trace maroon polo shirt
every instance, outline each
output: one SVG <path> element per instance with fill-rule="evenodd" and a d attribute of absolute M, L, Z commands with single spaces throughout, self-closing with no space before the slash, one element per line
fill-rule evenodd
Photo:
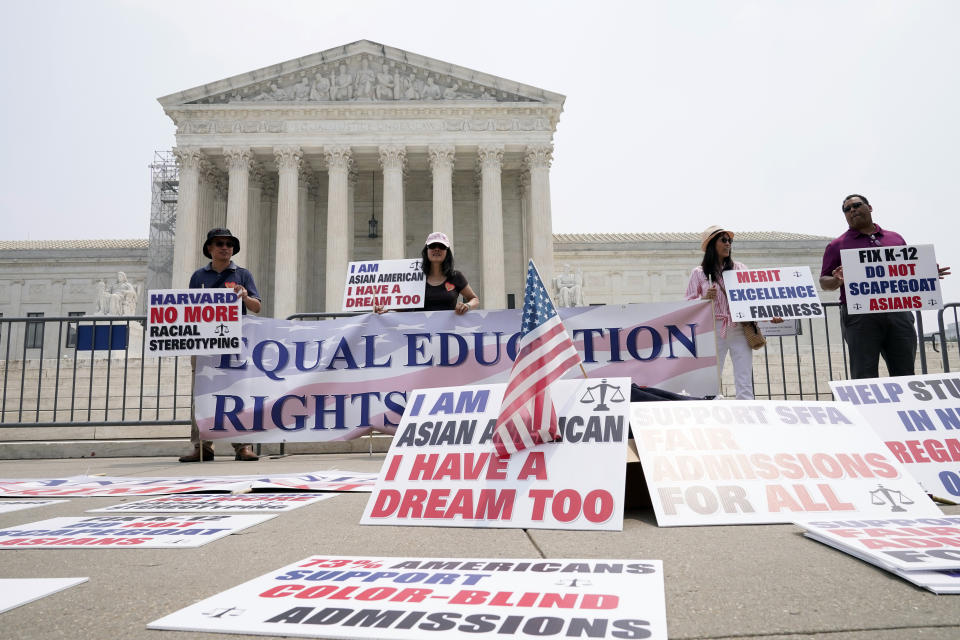
<path fill-rule="evenodd" d="M 820 277 L 832 275 L 832 271 L 841 265 L 840 250 L 871 248 L 881 246 L 898 246 L 907 244 L 901 235 L 895 232 L 883 229 L 875 223 L 875 232 L 871 234 L 864 234 L 854 229 L 849 229 L 843 234 L 829 243 L 825 249 Z M 845 286 L 841 286 L 840 301 L 842 305 L 846 301 Z"/>

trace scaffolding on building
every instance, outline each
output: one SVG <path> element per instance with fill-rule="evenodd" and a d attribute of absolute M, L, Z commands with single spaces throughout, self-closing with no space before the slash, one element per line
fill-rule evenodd
<path fill-rule="evenodd" d="M 177 203 L 179 186 L 179 171 L 173 152 L 169 150 L 155 151 L 153 162 L 149 165 L 151 174 L 151 204 L 147 283 L 147 290 L 171 288 Z"/>

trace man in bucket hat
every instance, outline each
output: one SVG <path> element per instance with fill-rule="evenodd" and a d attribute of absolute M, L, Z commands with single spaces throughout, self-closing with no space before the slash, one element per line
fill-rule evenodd
<path fill-rule="evenodd" d="M 211 260 L 207 265 L 196 270 L 192 275 L 189 282 L 189 288 L 231 288 L 243 301 L 242 310 L 244 315 L 249 311 L 257 314 L 261 309 L 261 300 L 252 274 L 246 269 L 235 264 L 231 258 L 240 252 L 240 242 L 227 228 L 214 228 L 209 231 L 202 247 L 203 255 Z M 179 462 L 191 462 L 208 461 L 214 458 L 213 444 L 207 441 L 201 442 L 195 416 L 191 411 L 191 441 L 194 446 L 193 453 L 179 457 Z M 232 443 L 235 451 L 235 460 L 255 461 L 259 458 L 254 452 L 250 444 Z M 192 389 L 195 383 L 196 357 L 191 359 L 193 372 L 192 377 Z"/>

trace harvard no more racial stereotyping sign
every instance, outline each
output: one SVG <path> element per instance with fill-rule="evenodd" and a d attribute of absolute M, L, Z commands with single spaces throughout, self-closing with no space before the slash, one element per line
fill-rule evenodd
<path fill-rule="evenodd" d="M 182 548 L 199 547 L 218 539 L 276 517 L 275 515 L 194 515 L 182 517 L 170 516 L 116 516 L 59 517 L 0 530 L 0 549 L 47 548 Z"/>
<path fill-rule="evenodd" d="M 12 479 L 0 479 L 0 495 L 13 496 L 70 496 L 74 497 L 163 495 L 194 492 L 241 491 L 259 489 L 320 491 L 369 492 L 377 477 L 377 473 L 341 471 L 317 471 L 316 472 L 268 475 L 208 476 L 178 477 L 133 477 L 77 476 L 62 478 Z"/>
<path fill-rule="evenodd" d="M 504 460 L 498 459 L 491 439 L 506 384 L 417 390 L 412 396 L 365 509 L 361 524 L 622 530 L 630 380 L 625 378 L 599 379 L 559 380 L 550 386 L 563 440 L 521 451 Z"/>
<path fill-rule="evenodd" d="M 421 258 L 358 262 L 349 262 L 342 306 L 342 311 L 372 311 L 376 305 L 381 305 L 389 309 L 423 309 L 426 278 L 421 266 Z"/>
<path fill-rule="evenodd" d="M 240 297 L 229 288 L 218 289 L 152 290 L 148 292 L 147 326 L 144 351 L 146 355 L 154 357 L 177 355 L 206 355 L 235 354 L 241 352 L 242 321 Z"/>
<path fill-rule="evenodd" d="M 858 314 L 910 310 L 939 309 L 943 307 L 938 270 L 933 245 L 906 245 L 891 247 L 876 247 L 865 249 L 846 249 L 840 251 L 848 314 Z"/>
<path fill-rule="evenodd" d="M 724 282 L 732 318 L 736 322 L 756 321 L 779 317 L 785 320 L 822 317 L 824 313 L 808 266 L 761 269 L 731 270 L 723 272 Z"/>
<path fill-rule="evenodd" d="M 146 625 L 151 629 L 325 638 L 401 640 L 511 638 L 586 638 L 595 639 L 634 638 L 667 639 L 662 561 L 657 560 L 507 559 L 312 556 L 254 579 Z"/>
<path fill-rule="evenodd" d="M 895 456 L 931 495 L 960 502 L 960 374 L 947 373 L 829 382 L 836 399 L 854 405 Z"/>
<path fill-rule="evenodd" d="M 336 497 L 340 493 L 312 494 L 295 493 L 273 494 L 261 494 L 186 494 L 158 497 L 145 500 L 113 505 L 103 508 L 86 510 L 88 513 L 105 512 L 136 512 L 159 513 L 176 512 L 191 513 L 240 511 L 249 513 L 254 512 L 263 512 L 272 513 L 290 511 L 317 502 Z"/>
<path fill-rule="evenodd" d="M 520 310 L 472 310 L 462 315 L 447 311 L 372 314 L 314 322 L 247 317 L 244 326 L 244 348 L 239 356 L 199 357 L 195 389 L 196 416 L 202 439 L 244 442 L 292 442 L 350 440 L 376 430 L 394 433 L 412 389 L 506 382 L 516 356 L 520 325 Z M 718 393 L 712 301 L 564 308 L 558 310 L 590 377 L 628 377 L 653 387 L 700 396 Z"/>
<path fill-rule="evenodd" d="M 707 401 L 695 402 L 634 403 L 631 407 L 631 424 L 659 526 L 778 523 L 830 518 L 883 517 L 902 512 L 907 517 L 938 517 L 943 515 L 903 466 L 897 461 L 855 409 L 842 403 L 769 401 Z"/>

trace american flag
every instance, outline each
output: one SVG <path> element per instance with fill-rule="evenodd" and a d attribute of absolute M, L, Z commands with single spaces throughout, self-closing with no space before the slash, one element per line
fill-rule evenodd
<path fill-rule="evenodd" d="M 528 264 L 518 353 L 512 368 L 493 436 L 493 440 L 498 457 L 505 458 L 518 451 L 546 442 L 558 439 L 558 420 L 549 392 L 549 385 L 581 361 L 579 356 L 554 307 L 532 260 Z"/>

